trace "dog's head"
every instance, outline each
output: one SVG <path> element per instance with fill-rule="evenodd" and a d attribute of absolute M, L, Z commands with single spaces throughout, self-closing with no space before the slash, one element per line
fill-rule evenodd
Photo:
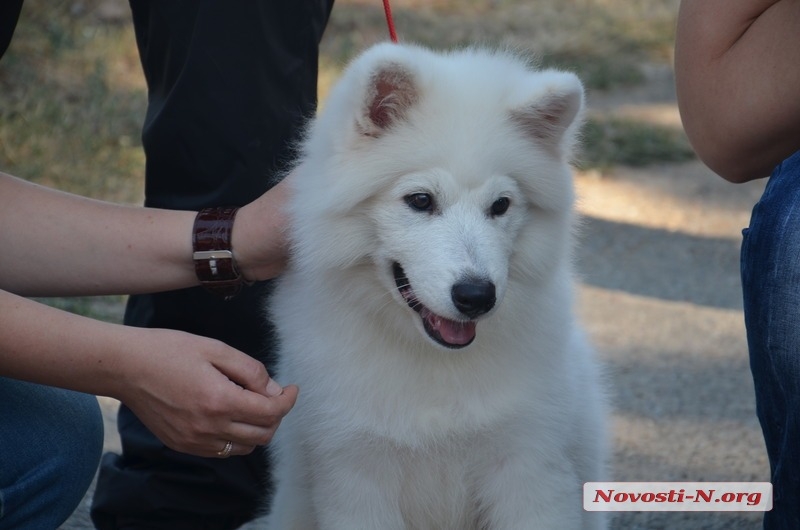
<path fill-rule="evenodd" d="M 583 88 L 575 75 L 551 70 L 536 71 L 517 57 L 506 53 L 468 50 L 441 55 L 416 47 L 385 44 L 368 50 L 350 66 L 332 92 L 319 119 L 311 127 L 298 177 L 298 192 L 293 205 L 299 266 L 344 268 L 369 264 L 385 287 L 431 341 L 448 348 L 464 348 L 475 339 L 477 322 L 495 312 L 507 290 L 523 283 L 546 281 L 555 264 L 568 258 L 573 194 L 569 161 L 583 104 Z"/>

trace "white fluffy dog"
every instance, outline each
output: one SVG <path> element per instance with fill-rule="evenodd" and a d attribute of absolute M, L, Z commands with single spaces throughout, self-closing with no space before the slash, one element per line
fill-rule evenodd
<path fill-rule="evenodd" d="M 273 296 L 270 311 L 281 341 L 278 380 L 300 385 L 299 401 L 280 427 L 274 442 L 276 492 L 266 526 L 274 530 L 325 529 L 354 530 L 427 529 L 431 530 L 603 528 L 602 516 L 582 511 L 582 483 L 604 479 L 606 409 L 594 357 L 573 315 L 573 186 L 569 161 L 583 107 L 583 87 L 575 75 L 551 70 L 537 71 L 513 54 L 472 49 L 443 54 L 408 45 L 382 44 L 368 50 L 351 64 L 331 94 L 321 115 L 311 124 L 295 177 L 290 210 L 294 259 Z"/>

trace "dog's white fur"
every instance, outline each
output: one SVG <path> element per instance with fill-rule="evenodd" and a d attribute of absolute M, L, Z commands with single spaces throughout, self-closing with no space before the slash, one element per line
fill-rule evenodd
<path fill-rule="evenodd" d="M 606 405 L 593 355 L 573 315 L 573 187 L 569 160 L 583 108 L 583 88 L 575 75 L 551 70 L 537 71 L 513 54 L 473 49 L 441 54 L 409 45 L 383 44 L 369 49 L 351 64 L 331 94 L 321 115 L 312 123 L 295 173 L 290 212 L 294 258 L 272 298 L 270 312 L 280 336 L 279 382 L 300 384 L 300 396 L 294 410 L 285 418 L 273 442 L 277 489 L 267 527 L 274 530 L 325 529 L 357 530 L 424 529 L 428 530 L 603 528 L 602 516 L 582 511 L 582 483 L 604 478 Z M 475 341 L 462 348 L 471 333 L 453 322 L 470 320 L 453 305 L 452 286 L 466 278 L 493 282 L 497 302 L 487 314 L 476 316 Z M 460 337 L 449 349 L 431 338 L 422 324 L 433 313 Z M 400 264 L 411 287 L 402 293 L 392 264 Z M 409 197 L 433 199 L 429 209 L 412 207 Z M 425 313 L 414 311 L 408 302 L 423 304 Z"/>

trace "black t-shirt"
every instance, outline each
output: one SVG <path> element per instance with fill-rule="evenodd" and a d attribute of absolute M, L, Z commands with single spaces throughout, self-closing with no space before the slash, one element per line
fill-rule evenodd
<path fill-rule="evenodd" d="M 149 102 L 142 138 L 147 157 L 146 180 L 146 201 L 149 206 L 196 210 L 205 206 L 242 205 L 254 199 L 267 190 L 273 177 L 284 168 L 291 155 L 290 144 L 297 140 L 299 129 L 315 109 L 318 46 L 330 8 L 329 2 L 318 0 L 220 1 L 132 0 L 131 5 L 140 55 L 148 86 Z"/>
<path fill-rule="evenodd" d="M 0 58 L 5 52 L 9 45 L 19 18 L 23 0 L 4 0 L 0 2 Z"/>
<path fill-rule="evenodd" d="M 318 46 L 333 3 L 328 0 L 169 0 L 131 0 L 137 43 L 148 88 L 148 106 L 142 137 L 146 158 L 145 193 L 147 206 L 194 210 L 210 206 L 242 206 L 268 190 L 294 156 L 292 148 L 316 106 Z M 130 297 L 125 323 L 138 326 L 172 328 L 215 337 L 272 365 L 269 355 L 272 341 L 264 326 L 264 298 L 270 282 L 262 282 L 227 303 L 199 288 Z"/>

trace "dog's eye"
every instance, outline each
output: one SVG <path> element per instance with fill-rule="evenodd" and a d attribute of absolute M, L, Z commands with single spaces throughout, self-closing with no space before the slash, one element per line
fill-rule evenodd
<path fill-rule="evenodd" d="M 429 212 L 433 210 L 434 206 L 434 202 L 432 196 L 427 193 L 415 193 L 403 197 L 408 206 L 415 210 L 423 212 Z"/>
<path fill-rule="evenodd" d="M 506 197 L 501 197 L 496 200 L 491 206 L 490 211 L 492 217 L 500 216 L 506 213 L 510 205 L 510 199 Z"/>

